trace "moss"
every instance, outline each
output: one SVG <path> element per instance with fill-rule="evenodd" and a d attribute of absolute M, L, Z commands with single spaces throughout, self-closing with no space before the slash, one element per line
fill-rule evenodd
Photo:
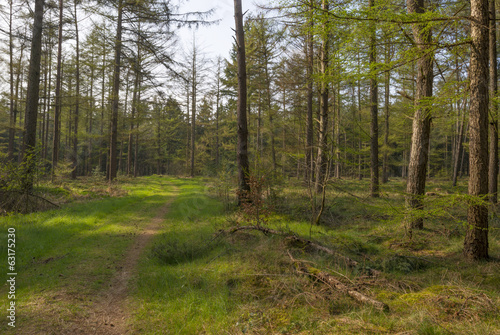
<path fill-rule="evenodd" d="M 397 293 L 392 291 L 386 291 L 385 290 L 378 292 L 376 295 L 376 299 L 382 301 L 391 301 L 399 297 L 401 295 Z"/>

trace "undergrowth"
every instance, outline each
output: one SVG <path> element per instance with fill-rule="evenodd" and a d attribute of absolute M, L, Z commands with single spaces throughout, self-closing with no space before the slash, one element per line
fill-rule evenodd
<path fill-rule="evenodd" d="M 278 192 L 264 192 L 263 201 L 272 200 L 272 208 L 263 218 L 253 209 L 248 212 L 250 220 L 226 203 L 234 200 L 225 188 L 218 199 L 211 179 L 177 179 L 155 176 L 149 178 L 125 179 L 111 186 L 99 179 L 90 187 L 82 181 L 64 182 L 57 186 L 38 184 L 40 191 L 63 204 L 61 209 L 27 215 L 18 214 L 0 218 L 3 240 L 7 227 L 15 227 L 23 247 L 18 259 L 19 279 L 19 331 L 24 334 L 55 333 L 90 313 L 93 298 L 105 289 L 116 270 L 115 266 L 140 230 L 153 216 L 157 208 L 173 197 L 173 187 L 179 190 L 166 216 L 161 231 L 142 255 L 137 274 L 130 286 L 129 309 L 132 315 L 129 324 L 131 333 L 142 334 L 465 334 L 500 334 L 500 291 L 500 224 L 495 212 L 491 210 L 490 261 L 473 263 L 465 261 L 462 256 L 464 209 L 455 190 L 439 183 L 430 184 L 436 194 L 426 197 L 425 230 L 415 232 L 411 241 L 405 237 L 403 230 L 403 183 L 397 180 L 382 186 L 382 198 L 373 200 L 367 196 L 368 182 L 340 180 L 329 190 L 326 212 L 320 225 L 311 228 L 307 210 L 307 194 L 299 183 L 289 182 Z M 290 255 L 314 268 L 328 272 L 348 287 L 387 304 L 391 311 L 381 312 L 354 300 L 347 295 L 299 272 Z M 272 229 L 310 239 L 358 262 L 356 267 L 348 267 L 341 258 L 289 243 L 282 236 L 253 231 L 241 231 L 231 234 L 220 232 L 236 226 L 258 224 Z M 5 310 L 5 285 L 1 290 L 0 307 Z M 379 276 L 367 276 L 367 268 L 382 271 Z M 0 332 L 6 333 L 5 324 L 0 324 Z"/>
<path fill-rule="evenodd" d="M 299 185 L 283 189 L 279 198 L 273 198 L 274 212 L 263 221 L 259 220 L 255 209 L 245 211 L 243 216 L 218 200 L 203 184 L 211 181 L 190 180 L 177 183 L 183 191 L 173 205 L 165 231 L 156 241 L 144 261 L 137 287 L 135 304 L 141 307 L 136 316 L 136 332 L 148 334 L 448 334 L 500 334 L 500 324 L 497 317 L 500 305 L 499 236 L 496 229 L 490 235 L 491 261 L 471 264 L 463 260 L 461 253 L 464 231 L 460 222 L 451 222 L 446 214 L 459 218 L 463 215 L 461 207 L 448 205 L 447 210 L 427 215 L 426 229 L 415 233 L 411 241 L 405 238 L 400 220 L 403 197 L 401 182 L 394 182 L 384 186 L 384 196 L 377 200 L 369 199 L 356 182 L 345 182 L 329 192 L 339 192 L 328 205 L 328 213 L 321 225 L 313 227 L 312 239 L 359 262 L 360 267 L 350 268 L 333 256 L 288 245 L 282 237 L 247 231 L 221 235 L 220 230 L 244 224 L 264 225 L 273 229 L 309 238 L 309 225 L 304 192 Z M 290 251 L 296 258 L 334 275 L 346 285 L 389 305 L 390 313 L 380 312 L 359 303 L 344 294 L 299 273 L 288 255 Z M 184 216 L 180 209 L 188 207 L 192 197 L 196 197 L 201 205 Z M 383 273 L 376 277 L 367 277 L 363 267 L 378 269 Z M 248 215 L 258 218 L 248 221 Z"/>

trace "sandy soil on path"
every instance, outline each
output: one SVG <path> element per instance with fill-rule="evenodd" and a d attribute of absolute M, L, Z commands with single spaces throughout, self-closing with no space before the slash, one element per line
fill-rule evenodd
<path fill-rule="evenodd" d="M 118 266 L 119 270 L 110 281 L 110 285 L 109 289 L 101 294 L 98 300 L 94 302 L 93 310 L 85 321 L 80 324 L 75 326 L 68 334 L 85 334 L 108 335 L 119 335 L 131 333 L 127 327 L 130 312 L 127 308 L 128 286 L 130 281 L 136 273 L 137 265 L 141 254 L 153 237 L 160 229 L 172 201 L 169 201 L 160 208 L 155 216 L 143 231 L 138 235 L 122 261 Z"/>

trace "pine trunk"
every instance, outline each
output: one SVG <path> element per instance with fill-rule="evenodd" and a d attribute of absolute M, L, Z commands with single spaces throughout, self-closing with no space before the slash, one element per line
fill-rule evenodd
<path fill-rule="evenodd" d="M 115 57 L 114 62 L 113 85 L 111 96 L 112 103 L 111 120 L 110 152 L 109 159 L 109 180 L 111 181 L 115 179 L 117 175 L 117 159 L 118 149 L 117 145 L 118 131 L 118 121 L 119 101 L 120 79 L 121 62 L 122 36 L 122 26 L 123 4 L 123 0 L 119 0 L 118 5 L 117 28 L 115 43 Z"/>
<path fill-rule="evenodd" d="M 56 76 L 55 99 L 54 126 L 53 143 L 52 160 L 52 164 L 53 172 L 54 174 L 54 169 L 57 165 L 59 160 L 60 130 L 61 99 L 62 71 L 62 58 L 63 20 L 63 1 L 59 0 L 59 15 L 58 38 L 58 50 L 57 55 Z"/>
<path fill-rule="evenodd" d="M 315 187 L 317 192 L 322 192 L 326 185 L 328 161 L 328 130 L 329 90 L 326 77 L 329 64 L 329 36 L 325 35 L 323 38 L 320 53 L 321 60 L 320 65 L 320 71 L 322 76 L 323 76 L 320 89 L 320 106 L 319 129 L 318 149 L 316 171 L 316 183 Z M 324 12 L 329 10 L 329 5 L 327 0 L 323 0 L 322 8 Z"/>
<path fill-rule="evenodd" d="M 44 0 L 36 0 L 35 5 L 34 19 L 30 58 L 28 78 L 28 86 L 26 99 L 25 134 L 25 140 L 23 158 L 23 162 L 26 166 L 26 171 L 23 182 L 23 190 L 27 193 L 31 193 L 33 189 L 34 177 L 36 166 L 36 134 L 39 97 L 40 70 L 42 38 L 43 14 Z"/>
<path fill-rule="evenodd" d="M 469 132 L 470 136 L 469 153 L 469 166 L 470 172 L 468 188 L 470 196 L 476 199 L 471 199 L 468 209 L 468 222 L 464 245 L 464 255 L 467 259 L 476 260 L 488 258 L 488 206 L 484 199 L 488 193 L 488 99 L 488 51 L 489 47 L 488 18 L 488 0 L 471 0 L 471 39 L 472 43 L 469 75 L 470 79 L 470 101 Z"/>
<path fill-rule="evenodd" d="M 491 118 L 490 123 L 489 154 L 489 187 L 490 201 L 495 204 L 497 201 L 497 190 L 499 165 L 498 156 L 498 105 L 495 99 L 497 95 L 497 63 L 496 40 L 496 14 L 495 1 L 489 0 L 489 49 L 489 78 L 490 102 L 490 112 Z"/>
<path fill-rule="evenodd" d="M 371 121 L 370 135 L 371 139 L 370 144 L 371 172 L 371 185 L 370 189 L 371 193 L 371 197 L 379 197 L 379 178 L 378 135 L 378 85 L 376 73 L 372 73 L 370 80 L 370 99 Z M 376 56 L 376 28 L 372 23 L 370 36 L 369 57 L 370 67 L 372 72 L 375 72 Z M 374 6 L 374 0 L 369 0 L 369 4 L 370 8 Z"/>
<path fill-rule="evenodd" d="M 430 134 L 431 117 L 430 100 L 432 96 L 433 80 L 433 56 L 430 50 L 428 49 L 431 42 L 431 36 L 430 29 L 420 22 L 413 25 L 413 35 L 419 50 L 420 57 L 417 61 L 417 76 L 415 98 L 415 111 L 413 120 L 411 145 L 408 169 L 407 190 L 406 205 L 410 212 L 409 216 L 406 218 L 407 230 L 411 237 L 412 229 L 423 229 L 423 218 L 420 212 L 423 208 L 423 198 L 425 190 Z M 408 13 L 425 13 L 424 0 L 407 0 Z"/>
<path fill-rule="evenodd" d="M 240 205 L 244 200 L 244 192 L 250 191 L 250 187 L 248 183 L 249 172 L 248 147 L 248 134 L 246 109 L 247 105 L 247 82 L 246 65 L 245 44 L 243 24 L 243 17 L 241 0 L 234 0 L 237 52 L 238 76 L 238 93 L 237 114 L 238 126 L 237 133 L 238 137 L 237 144 L 237 160 L 238 170 L 239 188 L 238 201 Z"/>

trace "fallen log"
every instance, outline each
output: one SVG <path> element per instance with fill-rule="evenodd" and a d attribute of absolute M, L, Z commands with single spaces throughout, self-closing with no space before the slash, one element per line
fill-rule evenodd
<path fill-rule="evenodd" d="M 305 274 L 312 278 L 319 280 L 333 289 L 341 292 L 348 295 L 354 299 L 364 304 L 368 304 L 379 310 L 384 311 L 389 311 L 388 305 L 382 302 L 369 297 L 358 291 L 344 284 L 329 273 L 324 271 L 320 271 L 320 270 L 308 265 L 304 262 L 296 259 L 288 252 L 289 257 L 296 266 L 297 271 Z"/>
<path fill-rule="evenodd" d="M 368 267 L 364 267 L 358 262 L 338 252 L 314 242 L 297 236 L 292 234 L 287 233 L 260 226 L 237 226 L 239 227 L 234 227 L 226 231 L 222 230 L 221 229 L 220 233 L 234 233 L 238 231 L 247 230 L 255 230 L 260 231 L 266 235 L 271 234 L 275 235 L 284 236 L 288 244 L 298 247 L 302 249 L 309 249 L 317 251 L 320 251 L 333 256 L 336 258 L 341 260 L 347 267 L 352 268 L 358 268 L 363 267 L 368 273 L 370 275 L 376 276 L 381 274 L 381 272 L 377 270 Z"/>

